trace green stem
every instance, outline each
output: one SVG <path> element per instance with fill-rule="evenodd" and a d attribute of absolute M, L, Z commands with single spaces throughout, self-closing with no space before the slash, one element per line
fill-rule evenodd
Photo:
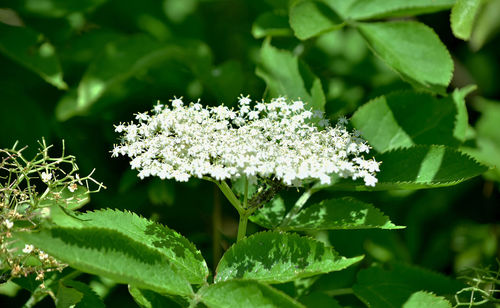
<path fill-rule="evenodd" d="M 250 215 L 247 214 L 249 213 L 244 213 L 240 215 L 238 228 L 237 241 L 238 242 L 246 237 L 246 233 L 248 218 Z"/>
<path fill-rule="evenodd" d="M 304 205 L 312 195 L 315 191 L 311 189 L 307 189 L 296 202 L 292 208 L 288 213 L 281 223 L 279 227 L 285 227 L 289 224 L 293 217 L 295 217 L 302 208 Z"/>

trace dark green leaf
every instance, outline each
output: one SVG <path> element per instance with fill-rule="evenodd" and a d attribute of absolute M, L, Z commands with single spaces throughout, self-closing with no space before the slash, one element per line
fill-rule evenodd
<path fill-rule="evenodd" d="M 67 287 L 61 284 L 58 289 L 57 295 L 55 300 L 56 308 L 67 308 L 71 307 L 75 305 L 81 301 L 83 297 L 83 293 L 82 293 L 77 290 L 73 288 Z"/>
<path fill-rule="evenodd" d="M 262 226 L 266 228 L 271 229 L 275 228 L 280 225 L 281 222 L 285 216 L 287 210 L 284 201 L 280 196 L 276 196 L 273 200 L 264 206 L 258 209 L 250 218 L 251 221 Z"/>
<path fill-rule="evenodd" d="M 204 283 L 208 275 L 208 268 L 201 254 L 193 244 L 176 232 L 160 224 L 148 220 L 130 212 L 126 212 L 116 211 L 108 209 L 99 211 L 89 212 L 79 215 L 66 227 L 95 228 L 100 228 L 120 233 L 121 235 L 132 237 L 134 241 L 138 242 L 159 253 L 168 260 L 169 265 L 186 278 L 191 284 L 199 284 Z"/>
<path fill-rule="evenodd" d="M 304 304 L 308 307 L 321 308 L 342 308 L 338 302 L 338 301 L 331 297 L 323 293 L 319 292 L 313 292 L 309 294 L 300 298 L 300 302 Z"/>
<path fill-rule="evenodd" d="M 306 65 L 290 52 L 285 50 L 280 50 L 270 45 L 269 39 L 263 43 L 260 55 L 260 62 L 255 73 L 265 81 L 267 85 L 268 96 L 272 97 L 285 96 L 291 99 L 296 99 L 300 98 L 307 106 L 316 110 L 324 110 L 325 98 L 320 80 L 314 75 Z"/>
<path fill-rule="evenodd" d="M 104 308 L 105 306 L 101 299 L 99 297 L 90 287 L 83 283 L 76 281 L 60 281 L 59 286 L 56 302 L 56 307 L 68 307 L 72 305 L 65 306 L 63 302 L 59 302 L 60 300 L 65 302 L 69 304 L 68 298 L 71 299 L 71 295 L 75 296 L 78 292 L 80 299 L 72 304 L 76 304 L 75 308 Z M 78 297 L 74 297 L 75 300 Z"/>
<path fill-rule="evenodd" d="M 468 126 L 468 119 L 464 96 L 474 88 L 468 87 L 461 90 L 457 90 L 451 95 L 445 98 L 438 99 L 428 94 L 409 92 L 395 93 L 377 98 L 360 107 L 352 117 L 353 125 L 362 132 L 363 136 L 373 148 L 380 152 L 416 144 L 440 144 L 452 146 L 458 146 L 465 138 L 465 133 Z"/>
<path fill-rule="evenodd" d="M 0 52 L 4 54 L 40 76 L 47 82 L 55 86 L 60 89 L 67 89 L 67 86 L 63 79 L 63 74 L 54 46 L 43 37 L 43 35 L 25 27 L 10 26 L 0 22 Z"/>
<path fill-rule="evenodd" d="M 406 148 L 392 150 L 376 156 L 376 160 L 381 162 L 380 171 L 377 175 L 378 182 L 374 188 L 365 186 L 361 181 L 355 181 L 344 179 L 340 179 L 334 175 L 332 178 L 332 185 L 328 186 L 329 189 L 338 190 L 380 190 L 403 189 L 416 189 L 440 187 L 454 185 L 463 181 L 481 174 L 489 169 L 469 156 L 457 150 L 443 146 L 435 145 L 417 145 Z M 316 189 L 327 188 L 317 184 Z"/>
<path fill-rule="evenodd" d="M 213 284 L 208 287 L 201 289 L 199 293 L 202 302 L 210 308 L 242 307 L 249 308 L 258 308 L 265 307 L 272 308 L 305 307 L 285 294 L 257 281 L 231 280 Z"/>
<path fill-rule="evenodd" d="M 171 307 L 178 307 L 180 306 L 168 298 L 160 294 L 153 291 L 136 288 L 129 285 L 128 289 L 130 294 L 139 307 L 144 308 L 150 308 Z"/>
<path fill-rule="evenodd" d="M 456 37 L 464 40 L 468 40 L 470 38 L 476 17 L 482 2 L 481 0 L 457 0 L 453 7 L 452 7 L 450 20 L 453 33 Z"/>
<path fill-rule="evenodd" d="M 262 38 L 268 36 L 289 36 L 293 34 L 289 26 L 288 17 L 285 15 L 274 12 L 265 12 L 260 15 L 256 19 L 252 26 L 252 35 L 256 38 Z"/>
<path fill-rule="evenodd" d="M 363 302 L 371 307 L 380 308 L 402 307 L 405 302 L 411 297 L 413 293 L 423 290 L 434 292 L 441 296 L 448 296 L 453 295 L 465 286 L 460 282 L 430 271 L 423 269 L 400 264 L 395 264 L 390 272 L 378 267 L 372 267 L 359 272 L 357 282 L 353 287 L 354 292 Z"/>
<path fill-rule="evenodd" d="M 296 36 L 301 40 L 305 40 L 323 33 L 342 28 L 344 24 L 343 20 L 328 6 L 321 1 L 309 0 L 303 0 L 295 3 L 291 6 L 289 14 L 290 16 L 290 24 Z"/>
<path fill-rule="evenodd" d="M 419 308 L 423 307 L 444 308 L 450 308 L 452 307 L 449 301 L 448 301 L 443 297 L 439 297 L 431 293 L 423 291 L 419 291 L 412 294 L 402 307 L 405 308 Z"/>
<path fill-rule="evenodd" d="M 453 62 L 447 49 L 432 29 L 421 23 L 409 21 L 396 21 L 394 22 L 362 23 L 358 24 L 358 28 L 374 52 L 393 69 L 400 74 L 403 79 L 420 88 L 432 91 L 444 92 L 445 87 L 450 83 L 453 71 Z"/>
<path fill-rule="evenodd" d="M 218 265 L 215 281 L 219 282 L 236 278 L 253 279 L 268 283 L 281 283 L 291 281 L 296 279 L 334 271 L 339 271 L 361 260 L 363 256 L 348 258 L 342 257 L 330 247 L 326 247 L 323 243 L 308 237 L 301 237 L 295 234 L 275 232 L 262 232 L 251 236 L 233 245 L 224 255 Z"/>
<path fill-rule="evenodd" d="M 308 207 L 299 212 L 295 217 L 292 217 L 288 225 L 282 226 L 285 230 L 303 231 L 312 230 L 354 229 L 366 229 L 370 228 L 391 229 L 399 229 L 404 227 L 394 225 L 381 211 L 370 204 L 362 202 L 352 198 L 344 197 L 346 198 L 332 199 L 326 200 Z"/>
<path fill-rule="evenodd" d="M 357 0 L 347 9 L 347 17 L 350 18 L 359 20 L 375 18 L 410 16 L 434 12 L 447 9 L 451 7 L 455 1 L 453 0 L 407 0 L 403 1 L 397 0 Z"/>

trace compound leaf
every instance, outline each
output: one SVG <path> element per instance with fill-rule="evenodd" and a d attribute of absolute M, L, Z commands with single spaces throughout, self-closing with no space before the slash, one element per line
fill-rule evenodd
<path fill-rule="evenodd" d="M 453 71 L 453 62 L 447 49 L 433 30 L 429 27 L 419 22 L 405 21 L 389 22 L 363 23 L 358 24 L 358 29 L 374 52 L 377 55 L 393 69 L 400 74 L 402 78 L 416 87 L 435 92 L 444 92 L 446 86 L 450 83 Z"/>

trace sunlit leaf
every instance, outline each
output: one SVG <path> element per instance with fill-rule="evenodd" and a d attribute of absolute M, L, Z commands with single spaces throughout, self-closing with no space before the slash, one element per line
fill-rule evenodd
<path fill-rule="evenodd" d="M 343 21 L 328 5 L 320 1 L 310 0 L 303 0 L 294 3 L 291 7 L 289 12 L 290 18 L 290 24 L 296 36 L 301 40 L 305 40 L 323 33 L 341 28 L 345 25 Z"/>
<path fill-rule="evenodd" d="M 437 145 L 417 145 L 406 148 L 396 149 L 380 154 L 375 157 L 377 161 L 381 161 L 380 171 L 377 175 L 378 182 L 375 187 L 371 187 L 365 186 L 363 182 L 359 180 L 355 181 L 348 179 L 339 179 L 336 175 L 332 176 L 332 185 L 324 185 L 316 184 L 314 188 L 321 189 L 326 188 L 336 190 L 380 190 L 403 189 L 416 189 L 440 187 L 454 185 L 468 179 L 479 175 L 488 170 L 488 168 L 469 156 L 457 150 L 445 146 Z"/>
<path fill-rule="evenodd" d="M 453 6 L 451 12 L 451 16 L 450 20 L 453 33 L 456 37 L 464 40 L 468 40 L 471 35 L 475 20 L 482 2 L 481 0 L 457 0 Z"/>
<path fill-rule="evenodd" d="M 468 125 L 468 119 L 464 96 L 471 91 L 474 87 L 468 87 L 461 90 L 456 90 L 452 95 L 439 99 L 425 93 L 405 92 L 399 92 L 379 97 L 360 107 L 352 117 L 352 122 L 355 127 L 362 132 L 363 136 L 373 148 L 380 152 L 416 144 L 441 144 L 451 146 L 457 146 L 465 140 L 465 135 Z"/>
<path fill-rule="evenodd" d="M 0 52 L 37 74 L 47 82 L 55 86 L 60 89 L 67 89 L 67 86 L 63 79 L 63 75 L 56 51 L 54 46 L 44 38 L 42 34 L 25 27 L 10 26 L 0 22 Z"/>
<path fill-rule="evenodd" d="M 440 40 L 433 30 L 422 23 L 410 21 L 395 21 L 390 22 L 362 23 L 358 24 L 358 28 L 376 55 L 377 55 L 393 69 L 400 74 L 402 78 L 417 87 L 431 91 L 444 92 L 445 87 L 450 83 L 453 71 L 453 62 L 447 49 Z"/>
<path fill-rule="evenodd" d="M 267 83 L 267 94 L 271 97 L 286 96 L 291 99 L 296 99 L 300 98 L 307 106 L 316 110 L 324 110 L 325 98 L 320 80 L 315 76 L 305 64 L 289 51 L 277 49 L 270 44 L 268 39 L 263 44 L 260 54 L 260 62 L 255 73 Z"/>
<path fill-rule="evenodd" d="M 346 16 L 350 18 L 359 20 L 375 18 L 410 16 L 428 13 L 432 13 L 438 11 L 448 9 L 454 4 L 455 0 L 407 0 L 403 1 L 397 0 L 355 0 L 348 9 Z"/>
<path fill-rule="evenodd" d="M 445 308 L 452 308 L 451 303 L 444 298 L 445 297 L 440 297 L 428 292 L 423 291 L 419 291 L 412 294 L 402 307 L 405 308 L 418 308 L 422 307 Z"/>
<path fill-rule="evenodd" d="M 361 260 L 362 256 L 351 258 L 340 257 L 331 247 L 327 247 L 322 243 L 309 237 L 301 237 L 295 234 L 275 232 L 262 232 L 244 239 L 232 246 L 224 255 L 218 265 L 215 282 L 219 282 L 237 278 L 252 279 L 268 283 L 281 283 L 328 272 L 341 270 Z"/>

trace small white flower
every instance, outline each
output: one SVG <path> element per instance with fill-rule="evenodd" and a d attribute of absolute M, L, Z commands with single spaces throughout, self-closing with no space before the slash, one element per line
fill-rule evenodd
<path fill-rule="evenodd" d="M 74 192 L 75 192 L 77 188 L 77 184 L 75 183 L 71 183 L 73 184 L 68 185 L 68 190 L 73 193 Z"/>
<path fill-rule="evenodd" d="M 32 252 L 34 248 L 34 246 L 32 245 L 25 244 L 25 246 L 22 251 L 24 251 L 22 252 L 28 254 Z"/>
<path fill-rule="evenodd" d="M 40 250 L 39 253 L 39 259 L 42 261 L 46 259 L 48 259 L 48 254 L 43 251 Z"/>
<path fill-rule="evenodd" d="M 249 105 L 252 100 L 248 97 L 249 96 L 244 97 L 241 95 L 239 99 L 239 104 L 242 105 Z"/>
<path fill-rule="evenodd" d="M 3 223 L 7 228 L 7 229 L 11 229 L 13 226 L 15 224 L 8 219 L 5 219 Z"/>
<path fill-rule="evenodd" d="M 180 98 L 174 98 L 172 101 L 172 106 L 175 108 L 179 108 L 183 106 L 183 104 L 182 97 Z"/>
<path fill-rule="evenodd" d="M 52 178 L 52 174 L 49 172 L 42 172 L 41 174 L 41 178 L 44 183 L 49 182 Z"/>

